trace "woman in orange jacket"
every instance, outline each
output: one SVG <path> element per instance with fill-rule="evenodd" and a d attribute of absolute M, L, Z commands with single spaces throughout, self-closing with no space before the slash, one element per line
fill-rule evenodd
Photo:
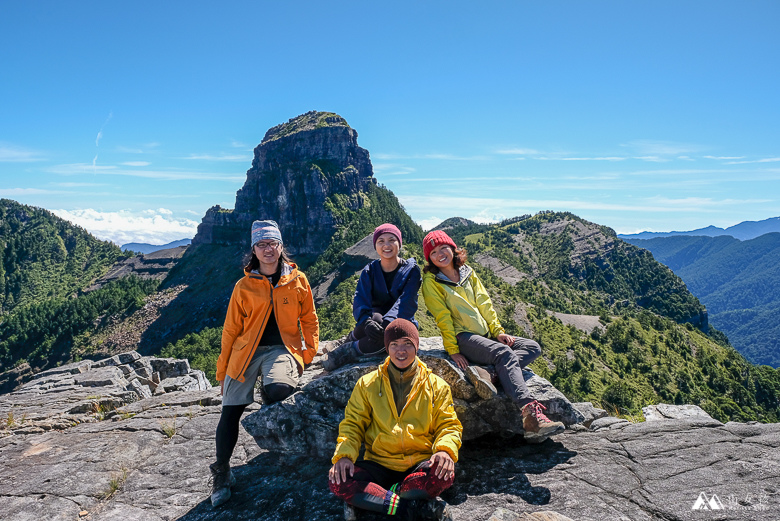
<path fill-rule="evenodd" d="M 220 355 L 218 359 L 216 377 L 220 384 L 223 398 L 221 415 L 216 434 L 216 462 L 210 465 L 213 482 L 211 498 L 214 507 L 230 499 L 230 486 L 236 482 L 230 470 L 229 461 L 238 438 L 240 419 L 247 405 L 254 401 L 254 389 L 257 378 L 262 374 L 262 382 L 267 404 L 282 400 L 293 393 L 305 365 L 311 362 L 318 350 L 319 330 L 311 289 L 306 277 L 289 258 L 284 250 L 281 233 L 276 222 L 269 220 L 253 222 L 251 236 L 252 251 L 250 259 L 244 269 L 245 276 L 236 283 L 230 301 L 223 329 Z"/>

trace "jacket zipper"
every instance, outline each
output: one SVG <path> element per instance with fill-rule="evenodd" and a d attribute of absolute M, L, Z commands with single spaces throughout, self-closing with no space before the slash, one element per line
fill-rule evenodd
<path fill-rule="evenodd" d="M 259 274 L 263 279 L 268 282 L 270 289 L 270 308 L 263 320 L 262 325 L 253 343 L 253 349 L 244 364 L 241 370 L 242 377 L 258 346 L 258 343 L 267 324 L 268 317 L 272 311 L 273 313 L 278 325 L 278 318 L 275 312 L 275 307 L 273 297 L 274 287 L 270 282 L 270 280 L 265 275 Z M 285 286 L 297 279 L 300 276 L 297 274 L 281 286 Z"/>

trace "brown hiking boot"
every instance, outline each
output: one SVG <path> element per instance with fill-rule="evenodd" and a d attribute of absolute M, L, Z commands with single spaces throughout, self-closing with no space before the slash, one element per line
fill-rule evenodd
<path fill-rule="evenodd" d="M 480 398 L 487 400 L 496 396 L 497 394 L 497 388 L 492 384 L 490 373 L 485 369 L 479 366 L 469 365 L 464 371 L 467 378 L 472 384 Z"/>
<path fill-rule="evenodd" d="M 563 423 L 551 421 L 542 411 L 546 409 L 541 403 L 536 400 L 525 405 L 522 410 L 523 422 L 523 428 L 525 432 L 535 435 L 534 437 L 546 437 L 558 434 L 565 430 Z"/>

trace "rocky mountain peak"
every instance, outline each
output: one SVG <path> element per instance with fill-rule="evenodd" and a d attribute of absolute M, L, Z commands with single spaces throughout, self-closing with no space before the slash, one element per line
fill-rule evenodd
<path fill-rule="evenodd" d="M 260 145 L 262 145 L 275 140 L 289 137 L 299 132 L 309 131 L 327 127 L 341 127 L 351 130 L 345 119 L 337 114 L 330 112 L 310 111 L 291 119 L 287 122 L 273 127 L 267 131 Z"/>
<path fill-rule="evenodd" d="M 271 128 L 254 151 L 254 158 L 244 186 L 238 191 L 234 210 L 212 207 L 204 217 L 192 244 L 223 244 L 249 247 L 249 231 L 253 220 L 260 219 L 273 219 L 279 224 L 287 249 L 294 255 L 311 257 L 321 254 L 330 243 L 340 221 L 339 212 L 359 210 L 365 203 L 364 194 L 375 181 L 368 151 L 357 145 L 357 134 L 340 115 L 332 113 L 311 111 Z"/>

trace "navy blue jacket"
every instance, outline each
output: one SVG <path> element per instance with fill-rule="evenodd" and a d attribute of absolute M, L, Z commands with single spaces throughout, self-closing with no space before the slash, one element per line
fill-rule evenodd
<path fill-rule="evenodd" d="M 383 314 L 385 326 L 394 319 L 401 318 L 409 320 L 419 327 L 414 317 L 418 307 L 418 291 L 421 285 L 421 270 L 413 259 L 403 259 L 393 280 L 391 288 L 387 289 L 381 266 L 380 260 L 374 260 L 365 267 L 361 273 L 353 299 L 353 315 L 358 325 L 362 323 L 371 317 L 373 313 Z"/>

